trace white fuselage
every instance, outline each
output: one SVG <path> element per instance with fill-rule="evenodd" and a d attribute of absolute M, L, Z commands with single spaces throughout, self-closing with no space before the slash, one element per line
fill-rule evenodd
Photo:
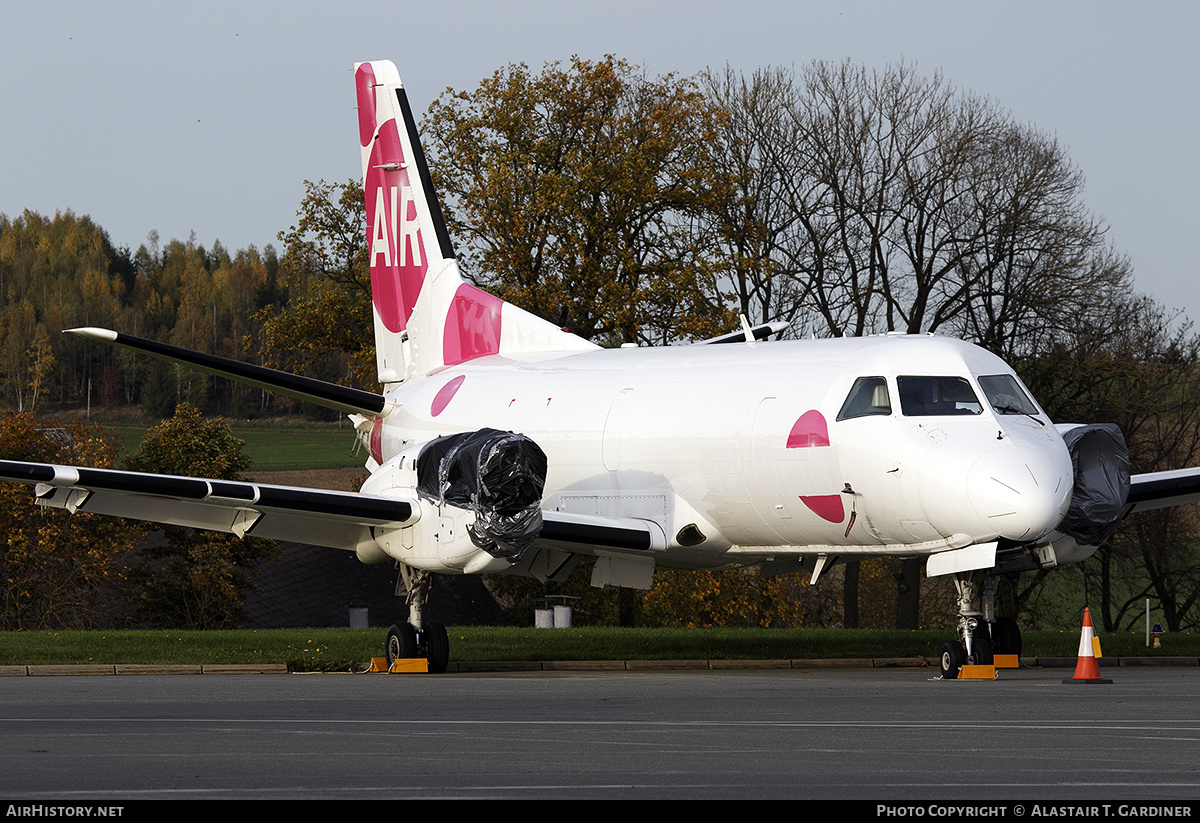
<path fill-rule="evenodd" d="M 487 427 L 523 433 L 544 449 L 549 461 L 543 510 L 655 521 L 668 538 L 659 564 L 707 567 L 741 564 L 781 553 L 922 554 L 1005 538 L 1021 542 L 1038 541 L 1060 524 L 1071 499 L 1072 464 L 1062 439 L 1044 415 L 1000 414 L 989 404 L 978 377 L 1013 373 L 1001 360 L 974 346 L 947 337 L 891 336 L 773 343 L 602 350 L 565 354 L 481 357 L 390 387 L 386 397 L 392 406 L 373 435 L 372 455 L 376 463 L 436 436 Z M 980 402 L 955 414 L 905 414 L 896 381 L 903 376 L 959 377 L 967 379 Z M 857 378 L 884 378 L 891 411 L 837 419 Z"/>

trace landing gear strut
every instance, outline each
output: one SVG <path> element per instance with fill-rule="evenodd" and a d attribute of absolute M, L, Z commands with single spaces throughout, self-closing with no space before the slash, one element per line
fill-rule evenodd
<path fill-rule="evenodd" d="M 447 669 L 449 657 L 449 641 L 444 625 L 433 621 L 423 621 L 422 614 L 427 599 L 431 578 L 430 573 L 401 564 L 396 593 L 405 596 L 409 609 L 409 619 L 407 623 L 393 625 L 389 630 L 386 643 L 386 654 L 389 668 L 396 659 L 425 657 L 429 673 L 443 674 Z"/>
<path fill-rule="evenodd" d="M 1020 631 L 1013 619 L 996 617 L 994 578 L 990 573 L 967 572 L 953 574 L 958 596 L 959 610 L 957 632 L 959 641 L 943 644 L 940 660 L 942 679 L 956 679 L 962 666 L 966 664 L 992 665 L 995 653 L 1020 655 L 1021 647 Z M 975 602 L 980 593 L 982 610 L 975 608 Z M 982 593 L 978 592 L 980 582 L 982 582 Z M 982 580 L 976 579 L 977 573 Z"/>

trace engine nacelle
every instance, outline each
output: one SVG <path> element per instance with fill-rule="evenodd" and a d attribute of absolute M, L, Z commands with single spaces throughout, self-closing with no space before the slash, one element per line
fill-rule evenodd
<path fill-rule="evenodd" d="M 380 466 L 361 488 L 364 493 L 413 500 L 415 519 L 397 528 L 376 527 L 373 543 L 359 548 L 359 558 L 365 562 L 381 562 L 389 557 L 417 568 L 443 572 L 482 573 L 502 571 L 519 560 L 523 552 L 542 530 L 541 499 L 546 470 L 546 457 L 535 443 L 522 435 L 487 429 L 449 436 L 403 451 Z"/>
<path fill-rule="evenodd" d="M 1077 547 L 1075 551 L 1065 548 L 1059 556 L 1075 555 L 1079 560 L 1065 560 L 1061 562 L 1077 562 L 1087 557 L 1116 531 L 1123 517 L 1131 484 L 1128 449 L 1119 428 L 1112 423 L 1058 427 L 1068 447 L 1074 468 L 1074 487 L 1069 511 L 1059 530 L 1073 539 Z M 1081 555 L 1082 547 L 1092 548 Z"/>

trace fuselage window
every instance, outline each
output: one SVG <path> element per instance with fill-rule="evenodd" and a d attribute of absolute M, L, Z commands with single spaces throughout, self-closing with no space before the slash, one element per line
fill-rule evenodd
<path fill-rule="evenodd" d="M 902 376 L 897 378 L 902 413 L 907 416 L 979 415 L 982 411 L 982 407 L 968 381 L 964 378 L 951 376 L 938 377 L 932 376 Z"/>
<path fill-rule="evenodd" d="M 890 415 L 892 411 L 885 378 L 879 377 L 861 377 L 855 381 L 837 417 L 837 421 L 872 415 Z"/>
<path fill-rule="evenodd" d="M 982 376 L 978 377 L 980 386 L 992 407 L 998 414 L 1011 414 L 1036 416 L 1042 413 L 1028 396 L 1013 375 L 1001 374 L 1002 375 Z"/>

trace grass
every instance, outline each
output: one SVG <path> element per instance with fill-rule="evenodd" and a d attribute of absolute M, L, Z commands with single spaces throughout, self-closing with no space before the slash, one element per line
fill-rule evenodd
<path fill-rule="evenodd" d="M 356 438 L 353 429 L 348 425 L 321 423 L 306 424 L 300 423 L 257 425 L 230 421 L 234 436 L 245 441 L 244 453 L 252 460 L 251 471 L 304 470 L 334 468 L 360 467 L 367 461 L 364 449 L 355 449 Z M 110 426 L 119 434 L 126 453 L 136 450 L 144 434 L 153 424 L 122 423 Z"/>
<path fill-rule="evenodd" d="M 934 658 L 951 634 L 943 629 L 910 631 L 818 629 L 627 629 L 584 627 L 558 630 L 525 628 L 449 627 L 452 661 L 720 659 Z M 383 653 L 385 629 L 299 629 L 206 631 L 126 630 L 100 631 L 34 631 L 0 632 L 0 665 L 88 664 L 179 664 L 286 663 L 293 671 L 356 670 Z M 1162 650 L 1148 649 L 1141 634 L 1103 635 L 1100 640 L 1104 656 L 1200 656 L 1200 635 L 1185 634 L 1164 636 Z M 1024 655 L 1037 657 L 1074 657 L 1078 651 L 1079 632 L 1027 632 L 1024 636 Z"/>

